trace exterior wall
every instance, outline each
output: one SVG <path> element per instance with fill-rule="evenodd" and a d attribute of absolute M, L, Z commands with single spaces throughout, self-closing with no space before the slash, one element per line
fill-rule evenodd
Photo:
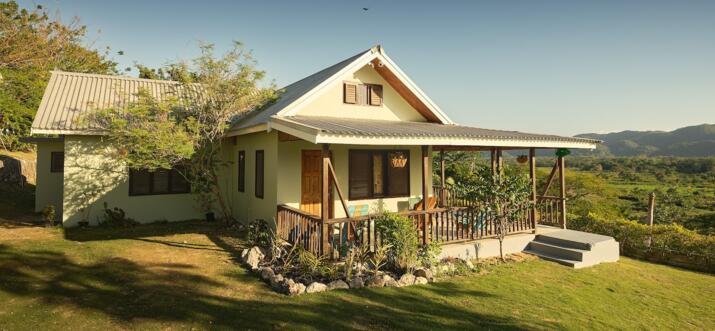
<path fill-rule="evenodd" d="M 370 212 L 378 212 L 381 205 L 385 210 L 394 211 L 406 211 L 409 207 L 408 198 L 421 198 L 422 190 L 421 146 L 371 146 L 349 145 L 331 145 L 332 161 L 336 174 L 337 180 L 348 206 L 368 204 Z M 408 149 L 410 154 L 410 197 L 390 198 L 357 200 L 349 200 L 349 149 Z M 304 141 L 286 141 L 278 143 L 278 170 L 277 174 L 279 186 L 277 204 L 286 204 L 295 208 L 300 208 L 301 188 L 301 151 L 310 149 L 317 150 L 323 147 Z M 346 216 L 338 195 L 334 192 L 333 197 L 334 217 L 338 218 Z M 429 174 L 430 189 L 432 178 L 430 169 Z"/>
<path fill-rule="evenodd" d="M 92 136 L 66 136 L 64 149 L 65 153 L 63 211 L 63 226 L 75 226 L 81 221 L 85 220 L 96 225 L 103 215 L 103 203 L 107 202 L 109 208 L 119 207 L 125 211 L 128 216 L 139 222 L 146 223 L 156 221 L 174 221 L 203 218 L 205 216 L 198 210 L 193 194 L 174 194 L 139 196 L 129 196 L 128 169 L 113 156 L 114 151 L 100 137 Z"/>
<path fill-rule="evenodd" d="M 238 136 L 235 143 L 225 144 L 226 158 L 230 163 L 230 173 L 225 177 L 228 184 L 232 203 L 233 215 L 240 222 L 248 222 L 258 219 L 262 219 L 271 224 L 275 221 L 277 206 L 276 199 L 279 181 L 276 175 L 278 167 L 277 131 L 261 132 Z M 255 163 L 257 150 L 264 150 L 264 198 L 255 197 Z M 245 163 L 245 192 L 238 192 L 238 182 L 237 178 L 238 168 L 238 154 L 241 150 L 245 151 L 246 158 Z M 285 189 L 285 185 L 281 182 L 280 189 Z"/>
<path fill-rule="evenodd" d="M 346 74 L 332 86 L 328 87 L 324 92 L 313 101 L 297 112 L 297 115 L 306 116 L 323 116 L 382 120 L 405 121 L 416 121 L 423 122 L 427 120 L 412 107 L 370 66 L 366 66 L 361 69 L 353 73 Z M 383 86 L 383 105 L 379 107 L 373 106 L 364 106 L 348 104 L 343 103 L 343 82 L 379 84 Z"/>
<path fill-rule="evenodd" d="M 37 144 L 36 186 L 35 195 L 35 212 L 41 212 L 46 206 L 51 205 L 55 206 L 55 211 L 58 221 L 62 215 L 63 195 L 63 172 L 57 172 L 54 173 L 50 171 L 51 161 L 51 152 L 62 152 L 64 149 L 64 142 L 41 142 Z"/>

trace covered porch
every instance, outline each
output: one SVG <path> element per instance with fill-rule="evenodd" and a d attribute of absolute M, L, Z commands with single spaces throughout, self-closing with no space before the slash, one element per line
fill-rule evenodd
<path fill-rule="evenodd" d="M 511 224 L 505 232 L 509 234 L 535 234 L 541 224 L 565 229 L 567 225 L 566 212 L 567 205 L 564 155 L 556 157 L 544 190 L 537 193 L 536 163 L 537 149 L 571 148 L 594 148 L 596 142 L 577 138 L 525 134 L 517 132 L 478 129 L 453 125 L 442 125 L 430 123 L 413 123 L 359 120 L 300 118 L 287 119 L 281 118 L 271 122 L 272 128 L 279 131 L 284 140 L 297 139 L 307 142 L 320 152 L 320 203 L 317 212 L 295 205 L 278 203 L 276 217 L 276 229 L 279 236 L 314 253 L 336 258 L 350 245 L 368 245 L 374 249 L 381 242 L 375 224 L 380 211 L 358 212 L 341 183 L 332 159 L 332 150 L 337 146 L 349 149 L 353 146 L 389 146 L 408 149 L 417 147 L 420 155 L 409 158 L 418 163 L 419 174 L 410 173 L 410 182 L 419 182 L 418 199 L 405 210 L 390 210 L 412 220 L 422 244 L 437 242 L 444 244 L 455 244 L 497 237 L 498 232 L 496 219 L 482 202 L 466 199 L 459 191 L 445 185 L 446 154 L 457 151 L 488 152 L 492 172 L 502 172 L 504 168 L 504 154 L 510 151 L 522 150 L 528 154 L 526 161 L 531 181 L 531 196 L 520 209 L 518 221 Z M 440 176 L 439 185 L 433 185 L 432 174 Z M 552 186 L 559 186 L 556 194 L 546 195 Z M 433 157 L 438 157 L 437 169 L 433 169 Z M 339 208 L 342 217 L 333 217 L 337 212 L 332 208 Z"/>

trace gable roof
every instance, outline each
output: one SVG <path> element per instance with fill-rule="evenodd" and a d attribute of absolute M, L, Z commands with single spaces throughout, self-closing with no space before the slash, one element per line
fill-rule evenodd
<path fill-rule="evenodd" d="M 123 102 L 136 101 L 136 95 L 142 88 L 159 100 L 174 93 L 179 83 L 170 81 L 143 79 L 123 76 L 101 75 L 56 71 L 52 71 L 50 79 L 31 127 L 31 134 L 97 134 L 85 124 L 77 121 L 84 114 L 90 111 L 115 106 Z"/>
<path fill-rule="evenodd" d="M 289 85 L 282 89 L 282 93 L 277 101 L 266 108 L 252 112 L 238 119 L 233 123 L 231 131 L 238 131 L 267 123 L 274 116 L 294 116 L 298 110 L 319 94 L 324 89 L 348 72 L 354 72 L 367 65 L 372 65 L 389 83 L 399 85 L 394 87 L 401 94 L 408 94 L 412 97 L 408 102 L 430 121 L 445 124 L 453 124 L 446 114 L 404 74 L 400 68 L 386 55 L 380 45 L 359 53 L 349 58 Z"/>

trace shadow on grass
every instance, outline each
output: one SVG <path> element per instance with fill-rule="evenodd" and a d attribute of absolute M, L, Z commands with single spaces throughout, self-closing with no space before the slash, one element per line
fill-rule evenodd
<path fill-rule="evenodd" d="M 63 230 L 65 239 L 69 240 L 82 242 L 121 239 L 135 239 L 151 237 L 159 237 L 182 234 L 205 234 L 226 231 L 221 224 L 197 220 L 193 221 L 189 221 L 166 223 L 159 223 L 145 224 L 124 228 L 95 226 L 91 227 L 79 227 L 67 228 Z"/>
<path fill-rule="evenodd" d="M 226 284 L 218 277 L 209 277 L 193 266 L 182 264 L 138 264 L 125 258 L 105 258 L 92 263 L 77 263 L 61 252 L 45 251 L 19 251 L 0 244 L 0 290 L 15 296 L 31 298 L 47 304 L 75 308 L 80 312 L 95 311 L 127 324 L 137 320 L 170 323 L 198 324 L 212 327 L 265 329 L 271 327 L 335 329 L 458 329 L 489 328 L 508 329 L 559 328 L 559 326 L 540 321 L 516 319 L 512 317 L 476 313 L 460 305 L 460 300 L 449 301 L 449 297 L 489 297 L 485 292 L 467 291 L 448 282 L 408 288 L 365 289 L 335 292 L 291 298 L 274 293 L 252 276 L 241 271 L 239 267 Z M 220 295 L 227 287 L 239 292 L 252 292 L 247 298 Z"/>

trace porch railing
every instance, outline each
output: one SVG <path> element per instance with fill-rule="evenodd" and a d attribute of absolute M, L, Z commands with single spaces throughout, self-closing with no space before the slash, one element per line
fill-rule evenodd
<path fill-rule="evenodd" d="M 325 229 L 326 241 L 322 241 L 323 225 L 322 220 L 318 217 L 288 206 L 282 205 L 278 207 L 277 222 L 277 234 L 292 243 L 301 245 L 306 249 L 316 254 L 321 254 L 321 242 L 325 245 L 324 252 L 334 259 L 342 257 L 350 245 L 367 245 L 372 250 L 376 249 L 382 242 L 376 227 L 376 220 L 379 215 L 371 215 L 348 218 L 329 219 L 326 223 Z M 476 203 L 471 206 L 453 207 L 444 207 L 427 210 L 415 210 L 399 214 L 412 220 L 418 233 L 421 244 L 434 241 L 442 243 L 452 243 L 493 237 L 497 236 L 497 224 L 495 216 L 481 205 Z M 506 230 L 508 234 L 521 232 L 534 231 L 528 207 L 525 206 L 518 211 L 521 217 Z"/>
<path fill-rule="evenodd" d="M 555 226 L 562 226 L 562 214 L 561 204 L 564 199 L 556 196 L 537 196 L 536 211 L 536 219 L 538 224 L 541 224 Z"/>

